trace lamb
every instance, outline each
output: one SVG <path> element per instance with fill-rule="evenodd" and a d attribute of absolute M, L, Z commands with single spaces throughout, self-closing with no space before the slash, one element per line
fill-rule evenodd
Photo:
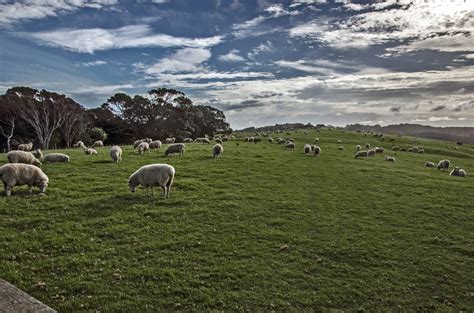
<path fill-rule="evenodd" d="M 295 144 L 292 142 L 288 142 L 285 147 L 287 149 L 293 149 L 295 148 Z"/>
<path fill-rule="evenodd" d="M 384 148 L 379 147 L 375 147 L 375 149 L 374 149 L 376 153 L 383 153 L 384 152 Z"/>
<path fill-rule="evenodd" d="M 370 157 L 371 156 L 375 156 L 376 153 L 374 149 L 371 149 L 367 151 L 367 156 Z"/>
<path fill-rule="evenodd" d="M 0 167 L 0 176 L 3 182 L 5 188 L 6 196 L 9 197 L 11 196 L 11 192 L 14 186 L 28 185 L 29 187 L 28 192 L 32 193 L 33 186 L 37 186 L 40 190 L 41 195 L 42 193 L 43 195 L 48 184 L 49 180 L 42 170 L 34 165 L 17 163 L 11 164 L 6 164 Z"/>
<path fill-rule="evenodd" d="M 359 151 L 355 154 L 354 158 L 356 158 L 356 159 L 360 157 L 368 157 L 368 151 Z"/>
<path fill-rule="evenodd" d="M 338 149 L 338 150 L 343 151 L 344 149 L 344 147 L 343 146 L 339 146 Z"/>
<path fill-rule="evenodd" d="M 223 141 L 219 138 L 218 138 L 214 141 L 217 141 L 215 142 L 221 145 L 223 144 Z"/>
<path fill-rule="evenodd" d="M 360 151 L 361 149 L 361 145 L 356 145 L 356 151 Z"/>
<path fill-rule="evenodd" d="M 37 149 L 33 152 L 31 153 L 39 160 L 43 158 L 43 154 L 41 150 L 42 149 Z"/>
<path fill-rule="evenodd" d="M 450 175 L 453 176 L 466 177 L 467 175 L 466 171 L 465 170 L 458 167 L 456 167 L 451 171 Z"/>
<path fill-rule="evenodd" d="M 387 156 L 385 156 L 384 160 L 390 162 L 394 162 L 397 160 L 393 157 Z"/>
<path fill-rule="evenodd" d="M 143 166 L 136 171 L 129 177 L 128 182 L 128 186 L 133 194 L 136 190 L 137 186 L 141 185 L 147 188 L 147 194 L 148 192 L 148 188 L 151 187 L 153 195 L 155 195 L 153 187 L 159 186 L 163 191 L 163 195 L 165 198 L 169 197 L 173 181 L 175 174 L 175 170 L 173 166 L 166 164 L 151 164 Z"/>
<path fill-rule="evenodd" d="M 98 147 L 103 147 L 104 145 L 104 144 L 102 140 L 98 140 L 96 141 L 95 141 L 91 147 L 91 148 Z"/>
<path fill-rule="evenodd" d="M 307 154 L 311 151 L 312 151 L 312 149 L 310 145 L 309 144 L 305 144 L 304 147 L 304 153 Z"/>
<path fill-rule="evenodd" d="M 25 151 L 31 151 L 33 148 L 33 143 L 29 142 L 30 143 L 22 144 L 18 145 L 18 150 Z"/>
<path fill-rule="evenodd" d="M 21 163 L 34 165 L 38 167 L 42 165 L 40 161 L 36 158 L 34 156 L 31 152 L 21 151 L 17 150 L 15 151 L 11 151 L 7 153 L 7 160 L 11 163 Z"/>
<path fill-rule="evenodd" d="M 82 141 L 78 141 L 72 146 L 75 148 L 84 148 L 85 146 L 83 142 Z"/>
<path fill-rule="evenodd" d="M 221 144 L 218 144 L 214 145 L 212 152 L 213 150 L 213 157 L 218 157 L 223 154 L 224 149 L 222 145 Z"/>
<path fill-rule="evenodd" d="M 425 167 L 435 167 L 434 163 L 432 162 L 427 161 L 426 163 L 425 161 Z"/>
<path fill-rule="evenodd" d="M 439 161 L 438 166 L 437 164 L 437 169 L 440 170 L 440 169 L 444 170 L 448 170 L 450 165 L 450 161 L 446 159 L 444 160 Z"/>
<path fill-rule="evenodd" d="M 136 140 L 133 144 L 133 148 L 136 149 L 137 148 L 139 144 L 140 144 L 144 141 L 141 139 L 140 140 Z"/>
<path fill-rule="evenodd" d="M 193 139 L 191 138 L 186 138 L 182 141 L 185 143 L 193 143 Z"/>
<path fill-rule="evenodd" d="M 166 144 L 170 144 L 175 142 L 176 138 L 172 137 L 170 138 L 166 138 L 165 141 Z"/>
<path fill-rule="evenodd" d="M 143 142 L 138 145 L 137 150 L 139 154 L 142 154 L 150 149 L 149 146 L 149 144 L 147 142 Z"/>
<path fill-rule="evenodd" d="M 162 145 L 162 142 L 160 140 L 156 140 L 149 143 L 149 149 L 152 150 L 156 149 L 160 149 Z"/>
<path fill-rule="evenodd" d="M 112 159 L 112 161 L 116 163 L 122 160 L 122 149 L 118 146 L 112 146 L 109 151 L 109 154 Z"/>
<path fill-rule="evenodd" d="M 46 154 L 44 158 L 44 161 L 49 163 L 66 162 L 70 162 L 70 158 L 68 155 L 60 153 L 48 153 L 50 154 Z"/>
<path fill-rule="evenodd" d="M 178 153 L 179 153 L 180 157 L 184 155 L 185 149 L 185 145 L 182 143 L 179 143 L 171 145 L 166 149 L 165 154 L 165 156 L 167 156 L 171 154 Z"/>
<path fill-rule="evenodd" d="M 84 151 L 86 155 L 97 155 L 97 150 L 96 150 L 92 148 L 85 148 Z"/>

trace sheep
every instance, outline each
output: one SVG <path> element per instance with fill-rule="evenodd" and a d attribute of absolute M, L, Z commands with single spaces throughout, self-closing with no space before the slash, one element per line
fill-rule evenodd
<path fill-rule="evenodd" d="M 368 151 L 359 151 L 355 154 L 354 158 L 356 158 L 356 159 L 360 157 L 368 157 Z"/>
<path fill-rule="evenodd" d="M 361 149 L 361 145 L 356 145 L 356 151 L 360 151 Z"/>
<path fill-rule="evenodd" d="M 312 151 L 312 149 L 310 145 L 309 144 L 305 144 L 304 147 L 304 153 L 307 154 L 311 151 Z"/>
<path fill-rule="evenodd" d="M 176 139 L 173 137 L 169 138 L 167 138 L 165 139 L 165 143 L 168 144 L 174 143 Z"/>
<path fill-rule="evenodd" d="M 97 155 L 97 150 L 96 150 L 92 148 L 85 148 L 84 151 L 86 155 Z"/>
<path fill-rule="evenodd" d="M 319 138 L 315 138 L 314 143 L 319 143 Z"/>
<path fill-rule="evenodd" d="M 178 144 L 173 144 L 168 147 L 165 152 L 165 156 L 176 153 L 179 153 L 180 157 L 184 155 L 185 149 L 185 145 L 182 143 L 176 143 Z"/>
<path fill-rule="evenodd" d="M 248 141 L 249 142 L 255 142 L 255 137 L 250 137 Z"/>
<path fill-rule="evenodd" d="M 414 149 L 412 148 L 408 148 L 407 151 L 410 152 L 414 152 Z"/>
<path fill-rule="evenodd" d="M 34 156 L 31 152 L 17 150 L 15 151 L 11 151 L 7 153 L 7 160 L 11 163 L 21 163 L 34 165 L 38 167 L 42 165 L 40 161 L 36 158 Z"/>
<path fill-rule="evenodd" d="M 419 154 L 423 154 L 424 153 L 424 149 L 419 149 L 418 152 Z"/>
<path fill-rule="evenodd" d="M 406 152 L 407 150 L 407 148 L 400 148 L 401 153 L 402 152 Z"/>
<path fill-rule="evenodd" d="M 145 138 L 147 139 L 143 140 L 149 144 L 154 141 L 150 138 Z"/>
<path fill-rule="evenodd" d="M 60 153 L 50 153 L 45 155 L 44 160 L 46 162 L 51 163 L 66 162 L 70 162 L 70 158 L 68 155 Z"/>
<path fill-rule="evenodd" d="M 316 157 L 317 156 L 321 154 L 321 148 L 318 146 L 312 146 L 313 153 Z"/>
<path fill-rule="evenodd" d="M 432 162 L 427 161 L 426 163 L 425 161 L 425 167 L 435 167 L 434 163 Z"/>
<path fill-rule="evenodd" d="M 400 149 L 400 147 L 398 146 L 392 146 L 392 150 L 395 151 L 401 150 Z"/>
<path fill-rule="evenodd" d="M 160 149 L 162 145 L 162 142 L 160 140 L 156 140 L 149 143 L 149 149 L 152 150 L 156 149 Z"/>
<path fill-rule="evenodd" d="M 446 159 L 444 160 L 439 161 L 438 166 L 437 164 L 437 169 L 440 170 L 440 169 L 444 170 L 448 170 L 450 165 L 450 161 Z"/>
<path fill-rule="evenodd" d="M 343 151 L 344 149 L 344 147 L 343 146 L 339 146 L 338 149 L 338 150 Z"/>
<path fill-rule="evenodd" d="M 274 143 L 274 139 L 270 137 L 268 139 L 269 144 L 270 143 Z"/>
<path fill-rule="evenodd" d="M 387 156 L 385 156 L 384 160 L 390 162 L 394 162 L 397 160 L 393 157 Z"/>
<path fill-rule="evenodd" d="M 295 148 L 295 144 L 294 143 L 289 141 L 285 146 L 286 149 L 293 149 Z"/>
<path fill-rule="evenodd" d="M 375 156 L 376 153 L 374 149 L 371 149 L 367 151 L 367 156 L 370 157 L 371 156 Z"/>
<path fill-rule="evenodd" d="M 365 144 L 366 149 L 370 149 L 370 146 L 372 146 L 368 143 Z"/>
<path fill-rule="evenodd" d="M 43 158 L 43 154 L 41 150 L 42 149 L 37 149 L 33 152 L 30 152 L 39 160 Z"/>
<path fill-rule="evenodd" d="M 419 147 L 416 146 L 412 148 L 414 150 L 411 152 L 418 153 L 419 151 Z"/>
<path fill-rule="evenodd" d="M 173 166 L 166 164 L 152 164 L 143 166 L 136 171 L 129 177 L 128 181 L 128 185 L 132 194 L 136 191 L 137 186 L 141 185 L 147 188 L 147 192 L 148 194 L 148 189 L 150 186 L 154 196 L 155 194 L 153 188 L 157 186 L 163 190 L 163 194 L 164 198 L 168 198 L 170 194 L 171 188 L 175 174 L 175 170 Z"/>
<path fill-rule="evenodd" d="M 98 140 L 96 141 L 92 144 L 91 148 L 98 147 L 103 147 L 104 145 L 104 144 L 102 140 Z"/>
<path fill-rule="evenodd" d="M 203 143 L 210 144 L 210 140 L 207 138 L 203 137 L 201 138 L 197 138 L 196 137 L 195 142 L 199 142 L 205 144 Z"/>
<path fill-rule="evenodd" d="M 30 143 L 22 144 L 18 145 L 18 150 L 25 151 L 31 151 L 33 148 L 33 143 L 29 142 Z"/>
<path fill-rule="evenodd" d="M 383 153 L 384 152 L 384 148 L 379 147 L 375 147 L 374 149 L 376 153 Z"/>
<path fill-rule="evenodd" d="M 278 144 L 286 144 L 286 140 L 282 138 L 278 138 L 277 141 Z"/>
<path fill-rule="evenodd" d="M 466 177 L 467 175 L 466 171 L 465 170 L 458 167 L 456 167 L 451 171 L 450 175 L 453 176 Z"/>
<path fill-rule="evenodd" d="M 141 139 L 140 140 L 136 140 L 133 144 L 133 148 L 136 149 L 137 148 L 139 144 L 140 144 L 144 141 Z"/>
<path fill-rule="evenodd" d="M 80 141 L 78 141 L 74 144 L 73 145 L 74 148 L 84 148 L 85 146 L 83 142 L 79 140 Z"/>
<path fill-rule="evenodd" d="M 221 145 L 223 144 L 223 141 L 219 138 L 218 138 L 214 141 L 217 141 L 215 142 Z"/>
<path fill-rule="evenodd" d="M 45 190 L 48 185 L 49 180 L 42 170 L 34 165 L 17 163 L 11 164 L 6 164 L 0 167 L 0 176 L 3 182 L 5 188 L 6 196 L 9 197 L 11 196 L 11 192 L 14 186 L 28 185 L 29 187 L 28 192 L 32 193 L 33 186 L 37 186 L 40 190 L 40 194 L 44 194 Z"/>
<path fill-rule="evenodd" d="M 150 149 L 149 146 L 149 144 L 147 142 L 143 142 L 138 145 L 137 150 L 139 154 L 142 154 Z"/>
<path fill-rule="evenodd" d="M 112 146 L 109 151 L 109 154 L 112 159 L 112 161 L 116 163 L 122 160 L 122 149 L 118 146 Z"/>
<path fill-rule="evenodd" d="M 338 139 L 340 140 L 337 140 L 337 144 L 342 144 L 342 140 Z"/>
<path fill-rule="evenodd" d="M 395 140 L 395 138 L 389 138 L 389 142 L 394 142 Z"/>
<path fill-rule="evenodd" d="M 213 158 L 218 157 L 223 154 L 224 149 L 222 145 L 218 143 L 219 144 L 215 144 L 212 150 L 213 152 Z"/>
<path fill-rule="evenodd" d="M 191 138 L 186 138 L 182 141 L 185 143 L 193 143 L 193 139 Z"/>

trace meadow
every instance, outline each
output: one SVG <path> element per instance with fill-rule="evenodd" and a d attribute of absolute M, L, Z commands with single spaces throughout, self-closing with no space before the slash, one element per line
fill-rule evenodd
<path fill-rule="evenodd" d="M 266 143 L 245 143 L 240 139 L 224 143 L 224 155 L 216 160 L 211 157 L 212 145 L 188 144 L 184 157 L 164 157 L 164 149 L 139 155 L 129 146 L 124 147 L 123 162 L 115 164 L 109 160 L 108 147 L 100 148 L 98 156 L 88 156 L 78 149 L 61 150 L 72 157 L 69 164 L 44 164 L 42 168 L 51 180 L 45 196 L 39 197 L 37 188 L 30 197 L 25 186 L 13 188 L 13 197 L 0 196 L 0 276 L 60 312 L 97 311 L 234 311 L 321 311 L 334 309 L 356 311 L 472 311 L 474 307 L 474 177 L 452 177 L 446 172 L 424 167 L 425 160 L 436 162 L 445 158 L 474 175 L 474 146 L 466 145 L 454 149 L 454 143 L 394 136 L 396 146 L 424 146 L 425 154 L 385 151 L 398 159 L 395 163 L 383 161 L 384 154 L 372 158 L 354 159 L 355 145 L 368 143 L 390 149 L 392 143 L 354 132 L 334 130 L 312 131 L 307 136 L 300 130 L 291 134 L 296 144 L 296 150 L 286 150 L 281 145 Z M 143 188 L 132 194 L 127 188 L 127 178 L 141 165 L 167 162 L 175 167 L 176 175 L 169 200 L 148 195 Z M 303 155 L 303 144 L 312 142 L 318 136 L 323 153 L 318 157 Z M 343 140 L 344 151 L 338 151 L 337 139 Z M 7 160 L 3 153 L 0 157 L 2 165 Z M 271 134 L 276 137 L 287 134 Z"/>

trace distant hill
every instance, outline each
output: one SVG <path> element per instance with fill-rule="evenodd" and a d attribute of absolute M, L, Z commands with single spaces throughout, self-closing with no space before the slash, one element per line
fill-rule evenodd
<path fill-rule="evenodd" d="M 319 124 L 315 126 L 309 123 L 308 124 L 298 123 L 286 123 L 284 124 L 277 124 L 268 126 L 258 127 L 249 127 L 241 130 L 239 131 L 248 132 L 267 132 L 280 130 L 285 131 L 297 129 L 312 129 L 316 127 L 323 127 L 326 125 Z"/>
<path fill-rule="evenodd" d="M 402 124 L 383 126 L 378 125 L 370 126 L 358 124 L 346 125 L 346 129 L 355 131 L 360 130 L 371 131 L 379 133 L 383 133 L 392 134 L 413 136 L 417 137 L 440 140 L 453 141 L 453 142 L 460 141 L 464 143 L 474 144 L 474 127 L 437 127 L 414 124 Z"/>

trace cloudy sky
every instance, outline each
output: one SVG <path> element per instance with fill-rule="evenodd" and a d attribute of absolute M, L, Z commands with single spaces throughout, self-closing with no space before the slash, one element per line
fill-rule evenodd
<path fill-rule="evenodd" d="M 115 93 L 141 94 L 152 88 L 169 87 L 183 91 L 197 104 L 209 104 L 223 110 L 234 129 L 285 122 L 305 122 L 344 125 L 350 123 L 380 124 L 415 123 L 443 126 L 474 126 L 474 0 L 389 0 L 385 1 L 289 0 L 276 1 L 264 0 L 141 0 L 133 1 L 111 0 L 30 0 L 20 1 L 0 0 L 0 93 L 13 86 L 23 85 L 65 93 L 88 108 L 98 106 Z"/>

